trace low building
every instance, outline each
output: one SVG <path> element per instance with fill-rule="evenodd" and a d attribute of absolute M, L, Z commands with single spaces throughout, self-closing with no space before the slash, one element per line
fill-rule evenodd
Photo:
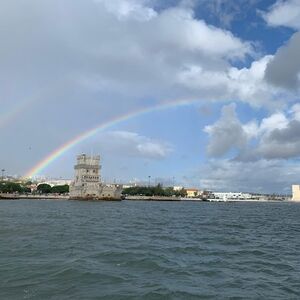
<path fill-rule="evenodd" d="M 185 188 L 187 197 L 197 197 L 201 195 L 201 191 L 195 188 Z"/>
<path fill-rule="evenodd" d="M 295 201 L 300 201 L 300 185 L 292 185 L 292 200 Z"/>
<path fill-rule="evenodd" d="M 87 156 L 86 154 L 82 154 L 77 157 L 77 163 L 74 168 L 75 170 L 75 176 L 74 180 L 70 185 L 70 199 L 87 200 L 91 199 L 96 200 L 121 200 L 122 186 L 117 184 L 109 184 L 109 185 L 101 183 L 100 168 L 100 156 Z"/>
<path fill-rule="evenodd" d="M 181 186 L 174 186 L 173 189 L 175 191 L 180 191 L 185 187 Z"/>
<path fill-rule="evenodd" d="M 234 192 L 214 192 L 212 193 L 215 199 L 236 199 L 243 200 L 252 199 L 252 195 L 250 193 Z"/>

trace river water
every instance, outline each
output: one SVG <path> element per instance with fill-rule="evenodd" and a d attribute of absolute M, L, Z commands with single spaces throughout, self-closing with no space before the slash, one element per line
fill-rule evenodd
<path fill-rule="evenodd" d="M 44 200 L 21 200 L 19 201 L 0 201 L 0 299 L 300 299 L 300 203 L 258 203 L 132 202 L 128 201 L 116 202 L 87 202 Z"/>

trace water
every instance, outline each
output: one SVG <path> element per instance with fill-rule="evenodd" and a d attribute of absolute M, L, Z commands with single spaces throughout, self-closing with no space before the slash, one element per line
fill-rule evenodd
<path fill-rule="evenodd" d="M 21 200 L 23 201 L 0 201 L 0 299 L 300 299 L 300 204 L 292 203 L 220 203 L 120 202 L 94 202 Z"/>

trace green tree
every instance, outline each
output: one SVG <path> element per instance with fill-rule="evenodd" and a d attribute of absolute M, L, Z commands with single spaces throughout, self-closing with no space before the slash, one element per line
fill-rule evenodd
<path fill-rule="evenodd" d="M 37 186 L 37 190 L 39 193 L 46 194 L 51 193 L 52 188 L 51 187 L 49 184 L 40 184 Z"/>
<path fill-rule="evenodd" d="M 16 192 L 21 193 L 23 190 L 22 186 L 18 183 L 12 182 L 7 182 L 3 183 L 3 181 L 0 186 L 0 191 L 4 193 L 14 193 Z"/>
<path fill-rule="evenodd" d="M 150 187 L 142 186 L 140 186 L 125 188 L 122 193 L 125 195 L 140 196 L 138 195 L 147 196 L 165 196 L 170 197 L 174 195 L 180 197 L 178 196 L 184 195 L 186 194 L 185 190 L 183 191 L 174 191 L 173 187 L 168 187 L 164 188 L 162 184 L 158 184 L 158 185 Z"/>
<path fill-rule="evenodd" d="M 22 187 L 22 192 L 25 193 L 31 193 L 31 189 L 30 188 L 25 186 L 26 187 Z"/>
<path fill-rule="evenodd" d="M 56 185 L 58 186 L 54 186 L 51 188 L 51 192 L 54 193 L 64 194 L 69 192 L 69 185 Z"/>

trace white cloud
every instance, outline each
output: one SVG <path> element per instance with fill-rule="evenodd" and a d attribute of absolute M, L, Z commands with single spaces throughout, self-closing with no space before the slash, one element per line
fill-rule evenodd
<path fill-rule="evenodd" d="M 123 131 L 111 131 L 100 134 L 96 139 L 97 144 L 97 148 L 101 149 L 101 152 L 108 153 L 124 157 L 146 158 L 149 159 L 161 159 L 165 158 L 172 152 L 172 148 L 170 144 L 165 142 L 155 140 L 148 137 L 143 136 L 133 132 Z"/>
<path fill-rule="evenodd" d="M 289 112 L 289 114 L 291 114 L 295 120 L 300 121 L 300 104 L 298 103 L 296 104 L 294 104 L 291 108 Z"/>
<path fill-rule="evenodd" d="M 269 62 L 271 61 L 272 57 L 271 55 L 267 55 L 258 60 L 253 62 L 248 68 L 239 69 L 235 67 L 230 67 L 223 70 L 208 70 L 201 67 L 192 65 L 185 68 L 179 75 L 178 80 L 196 94 L 202 94 L 205 99 L 229 101 L 235 100 L 248 103 L 254 107 L 259 107 L 264 106 L 272 109 L 285 106 L 288 101 L 294 98 L 287 93 L 283 93 L 281 89 L 270 85 L 265 80 L 265 71 Z"/>
<path fill-rule="evenodd" d="M 280 0 L 275 3 L 268 12 L 264 14 L 264 17 L 267 23 L 271 26 L 283 26 L 290 27 L 296 29 L 300 29 L 300 1 L 298 0 L 290 0 L 284 1 Z"/>
<path fill-rule="evenodd" d="M 270 116 L 262 119 L 261 123 L 258 130 L 258 133 L 263 134 L 268 134 L 274 130 L 277 129 L 282 129 L 286 128 L 289 122 L 286 116 L 281 112 L 276 112 Z"/>
<path fill-rule="evenodd" d="M 150 96 L 166 99 L 173 96 L 205 96 L 207 89 L 198 89 L 197 95 L 193 94 L 185 83 L 179 80 L 183 71 L 190 66 L 204 70 L 209 81 L 216 81 L 230 65 L 231 60 L 241 59 L 252 52 L 251 44 L 240 39 L 228 31 L 209 25 L 202 20 L 196 19 L 192 10 L 180 7 L 170 8 L 157 12 L 144 1 L 128 0 L 109 1 L 105 0 L 52 1 L 46 0 L 41 3 L 35 0 L 29 0 L 20 4 L 15 0 L 4 0 L 1 5 L 0 26 L 5 29 L 0 32 L 1 45 L 0 54 L 0 77 L 9 82 L 13 79 L 18 90 L 35 88 L 32 83 L 38 78 L 39 83 L 48 83 L 57 79 L 58 75 L 72 74 L 85 88 L 99 86 L 99 91 L 118 90 L 125 98 L 128 94 L 131 98 Z M 79 89 L 74 84 L 73 89 Z"/>
<path fill-rule="evenodd" d="M 103 3 L 109 12 L 110 12 L 114 14 L 121 20 L 132 19 L 140 21 L 148 21 L 157 15 L 156 11 L 155 10 L 151 8 L 146 6 L 146 1 L 140 0 L 139 1 L 135 0 L 95 0 L 96 2 Z"/>
<path fill-rule="evenodd" d="M 233 159 L 237 161 L 253 161 L 261 159 L 286 159 L 300 157 L 300 132 L 299 105 L 294 105 L 290 111 L 286 113 L 280 112 L 276 112 L 260 121 L 253 120 L 245 124 L 241 123 L 236 114 L 234 105 L 223 106 L 221 118 L 214 124 L 205 127 L 204 131 L 208 133 L 210 138 L 207 149 L 209 155 L 215 157 L 219 157 L 229 153 L 230 149 L 239 149 L 238 153 Z"/>

